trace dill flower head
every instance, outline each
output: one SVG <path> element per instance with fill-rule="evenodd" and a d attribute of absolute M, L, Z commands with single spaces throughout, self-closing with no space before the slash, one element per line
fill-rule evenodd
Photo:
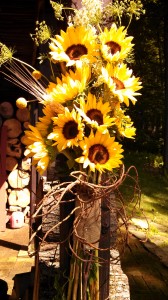
<path fill-rule="evenodd" d="M 136 1 L 131 0 L 130 2 L 129 0 L 129 5 L 127 9 L 127 15 L 135 15 L 136 20 L 138 20 L 140 17 L 140 15 L 145 13 L 145 10 L 143 9 L 143 5 L 141 1 L 140 0 Z"/>
<path fill-rule="evenodd" d="M 111 18 L 112 15 L 113 21 L 114 19 L 116 23 L 118 20 L 119 25 L 122 25 L 119 23 L 121 23 L 120 21 L 126 8 L 126 2 L 115 0 L 115 3 L 113 0 L 113 3 L 109 3 L 105 6 L 103 16 L 103 18 L 107 20 L 107 19 Z"/>
<path fill-rule="evenodd" d="M 36 46 L 40 46 L 38 45 L 43 44 L 47 42 L 51 36 L 51 29 L 47 26 L 45 21 L 39 22 L 38 20 L 36 23 L 35 33 L 34 34 L 30 34 L 31 37 L 34 42 L 35 42 Z"/>
<path fill-rule="evenodd" d="M 54 11 L 55 18 L 59 20 L 63 20 L 64 19 L 62 15 L 63 5 L 50 0 L 50 3 Z"/>
<path fill-rule="evenodd" d="M 103 13 L 103 1 L 99 0 L 100 1 L 95 0 L 89 1 L 91 0 L 82 0 L 81 3 L 82 4 L 81 8 L 75 11 L 75 16 L 73 17 L 73 21 L 75 26 L 79 26 L 81 25 L 86 26 L 86 27 L 91 25 L 93 26 L 97 25 L 102 22 L 101 21 Z"/>
<path fill-rule="evenodd" d="M 1 43 L 0 44 L 0 66 L 9 60 L 9 61 L 12 60 L 14 52 L 11 48 L 8 48 L 5 44 Z"/>

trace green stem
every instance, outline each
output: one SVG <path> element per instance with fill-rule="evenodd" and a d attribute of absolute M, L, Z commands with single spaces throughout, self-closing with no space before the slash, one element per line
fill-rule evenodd
<path fill-rule="evenodd" d="M 51 61 L 50 59 L 50 67 L 53 78 L 55 79 L 55 75 L 54 72 Z"/>
<path fill-rule="evenodd" d="M 127 25 L 126 29 L 127 31 L 129 27 L 132 20 L 132 16 L 131 14 L 129 21 L 128 25 Z"/>
<path fill-rule="evenodd" d="M 77 261 L 76 263 L 75 272 L 74 283 L 73 287 L 73 291 L 72 300 L 77 300 L 77 295 L 79 284 L 79 273 L 80 267 L 79 263 L 81 262 Z"/>
<path fill-rule="evenodd" d="M 75 270 L 76 262 L 76 258 L 72 257 L 74 256 L 72 254 L 70 265 L 70 271 L 69 280 L 68 291 L 67 296 L 67 300 L 71 300 L 71 297 L 73 288 L 74 278 Z M 78 241 L 74 241 L 74 247 L 73 245 L 75 252 L 78 246 Z"/>
<path fill-rule="evenodd" d="M 99 23 L 98 25 L 97 25 L 100 32 L 102 32 L 102 29 Z"/>
<path fill-rule="evenodd" d="M 73 287 L 74 277 L 73 279 L 74 275 L 75 265 L 72 261 L 72 260 L 71 258 L 70 269 L 69 282 L 68 287 L 67 300 L 71 300 L 72 289 Z"/>
<path fill-rule="evenodd" d="M 98 249 L 95 250 L 96 264 L 96 279 L 95 294 L 95 300 L 99 300 L 99 271 L 98 256 Z"/>
<path fill-rule="evenodd" d="M 73 158 L 69 151 L 66 149 L 65 149 L 61 151 L 63 155 L 64 154 L 68 160 L 72 160 Z"/>

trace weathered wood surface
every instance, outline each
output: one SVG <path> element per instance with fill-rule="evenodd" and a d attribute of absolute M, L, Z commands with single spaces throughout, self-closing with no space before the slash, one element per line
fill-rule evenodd
<path fill-rule="evenodd" d="M 16 114 L 16 118 L 21 122 L 26 122 L 30 120 L 30 112 L 28 108 L 27 107 L 23 109 L 17 109 Z"/>
<path fill-rule="evenodd" d="M 7 128 L 7 134 L 8 138 L 15 138 L 17 137 L 22 133 L 21 122 L 15 118 L 10 118 L 12 119 L 8 119 L 4 121 L 4 126 L 8 127 Z"/>
<path fill-rule="evenodd" d="M 53 207 L 57 205 L 57 201 L 54 196 L 55 195 L 51 195 L 48 197 L 46 197 L 43 203 L 42 214 L 42 234 L 44 235 L 50 230 L 51 230 L 49 234 L 47 236 L 47 241 L 58 241 L 60 238 L 60 226 L 58 226 L 54 228 L 55 225 L 59 223 L 60 219 L 60 208 L 58 204 L 56 208 Z M 49 209 L 51 211 L 48 213 Z"/>
<path fill-rule="evenodd" d="M 18 138 L 10 138 L 12 139 L 8 139 L 7 142 L 7 147 L 6 151 L 7 155 L 13 157 L 20 158 L 22 154 L 22 149 L 20 141 Z"/>
<path fill-rule="evenodd" d="M 55 224 L 59 223 L 60 217 L 60 210 L 58 205 L 55 209 L 53 206 L 56 201 L 53 194 L 49 197 L 45 197 L 44 200 L 42 210 L 42 223 L 41 238 L 42 240 L 50 229 L 50 233 L 46 237 L 40 244 L 38 255 L 38 265 L 36 268 L 38 267 L 39 279 L 39 288 L 38 292 L 40 300 L 53 299 L 53 298 L 57 291 L 55 290 L 54 285 L 55 278 L 58 272 L 60 265 L 60 246 L 58 243 L 60 239 L 60 227 L 54 228 Z M 45 290 L 44 288 L 45 285 Z"/>
<path fill-rule="evenodd" d="M 28 172 L 19 170 L 18 169 L 14 169 L 16 170 L 11 171 L 8 176 L 8 182 L 12 188 L 16 188 L 17 190 L 17 188 L 21 189 L 26 187 L 27 186 L 28 186 L 30 179 L 30 174 Z"/>
<path fill-rule="evenodd" d="M 7 156 L 6 159 L 6 171 L 11 171 L 15 170 L 18 166 L 18 162 L 16 158 L 11 156 Z"/>
<path fill-rule="evenodd" d="M 0 105 L 0 114 L 2 117 L 7 119 L 12 117 L 14 113 L 14 109 L 12 104 L 9 102 L 5 101 L 6 102 L 2 102 Z"/>
<path fill-rule="evenodd" d="M 9 192 L 8 201 L 9 205 L 12 206 L 19 206 L 23 208 L 27 207 L 30 203 L 30 192 L 28 188 L 25 188 L 21 189 L 14 189 Z"/>
<path fill-rule="evenodd" d="M 0 231 L 5 231 L 6 227 L 6 150 L 7 132 L 7 128 L 4 126 L 2 126 L 0 130 Z"/>

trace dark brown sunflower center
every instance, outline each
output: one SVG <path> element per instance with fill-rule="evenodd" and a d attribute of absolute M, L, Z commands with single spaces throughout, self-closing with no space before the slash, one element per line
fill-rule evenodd
<path fill-rule="evenodd" d="M 124 89 L 125 87 L 123 83 L 123 82 L 118 79 L 114 77 L 112 77 L 112 78 L 116 85 L 116 90 Z"/>
<path fill-rule="evenodd" d="M 78 44 L 77 45 L 73 45 L 69 47 L 68 48 L 66 51 L 66 53 L 72 61 L 73 60 L 77 60 L 82 56 L 87 54 L 87 49 L 84 45 Z"/>
<path fill-rule="evenodd" d="M 110 41 L 105 44 L 109 47 L 109 51 L 113 56 L 117 51 L 121 51 L 121 46 L 115 42 L 114 41 Z"/>
<path fill-rule="evenodd" d="M 72 139 L 76 138 L 77 135 L 79 131 L 78 130 L 78 124 L 74 121 L 70 121 L 66 123 L 63 128 L 63 134 L 66 140 L 67 139 Z"/>
<path fill-rule="evenodd" d="M 104 124 L 103 123 L 103 116 L 100 110 L 94 109 L 89 110 L 87 111 L 87 115 L 90 119 L 95 121 L 100 125 Z"/>
<path fill-rule="evenodd" d="M 95 164 L 99 163 L 100 164 L 104 164 L 108 161 L 109 157 L 109 153 L 107 149 L 107 148 L 100 144 L 96 144 L 92 146 L 91 146 L 89 150 L 89 154 L 88 156 L 90 161 Z"/>

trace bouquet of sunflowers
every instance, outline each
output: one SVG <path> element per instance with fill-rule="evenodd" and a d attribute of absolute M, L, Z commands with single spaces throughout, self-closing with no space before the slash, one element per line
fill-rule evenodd
<path fill-rule="evenodd" d="M 5 62 L 12 74 L 10 78 L 28 92 L 43 105 L 43 117 L 40 117 L 35 126 L 29 126 L 29 130 L 25 131 L 25 137 L 23 141 L 26 146 L 26 156 L 31 156 L 33 162 L 37 167 L 38 172 L 42 174 L 57 154 L 61 152 L 67 156 L 70 169 L 83 170 L 88 174 L 97 172 L 101 173 L 106 170 L 111 171 L 119 167 L 122 163 L 123 151 L 121 143 L 122 137 L 135 138 L 135 129 L 126 109 L 130 103 L 136 104 L 136 99 L 142 86 L 138 77 L 133 76 L 133 70 L 127 66 L 133 47 L 132 41 L 133 37 L 127 35 L 127 31 L 125 27 L 117 25 L 117 13 L 120 21 L 124 9 L 124 5 L 128 5 L 127 12 L 138 15 L 143 6 L 133 1 L 121 2 L 115 1 L 111 4 L 104 5 L 102 1 L 88 1 L 84 0 L 80 9 L 73 8 L 66 31 L 61 30 L 60 35 L 51 36 L 51 31 L 44 22 L 37 23 L 36 33 L 32 37 L 37 44 L 49 41 L 49 50 L 47 55 L 40 55 L 40 63 L 47 57 L 51 67 L 51 78 L 47 78 L 39 71 L 30 66 L 26 67 L 24 62 L 19 62 L 13 55 L 12 50 L 1 44 L 1 64 Z M 61 17 L 63 6 L 50 0 L 57 17 Z M 28 101 L 20 97 L 16 102 L 19 108 L 26 106 Z M 53 65 L 61 66 L 60 72 L 55 75 Z M 93 173 L 88 180 L 92 181 Z"/>
<path fill-rule="evenodd" d="M 87 257 L 93 249 L 92 258 L 93 262 L 98 266 L 98 249 L 101 227 L 101 194 L 104 187 L 102 183 L 102 174 L 107 174 L 107 178 L 116 178 L 116 172 L 122 164 L 123 153 L 122 138 L 134 138 L 136 131 L 130 117 L 127 113 L 128 105 L 137 103 L 136 97 L 140 95 L 139 91 L 142 87 L 139 77 L 135 76 L 128 65 L 133 53 L 133 37 L 127 35 L 127 28 L 121 25 L 123 14 L 130 24 L 130 21 L 134 15 L 137 19 L 143 11 L 141 1 L 113 1 L 89 0 L 82 0 L 80 9 L 75 7 L 66 8 L 56 2 L 50 1 L 56 17 L 62 19 L 62 12 L 66 9 L 70 12 L 67 23 L 66 31 L 61 30 L 59 34 L 53 36 L 51 31 L 45 22 L 37 23 L 36 33 L 31 35 L 37 45 L 49 41 L 48 54 L 41 54 L 39 58 L 41 63 L 48 58 L 51 72 L 50 78 L 46 78 L 44 74 L 14 57 L 11 50 L 1 43 L 1 63 L 5 63 L 6 67 L 10 73 L 10 79 L 34 97 L 33 101 L 38 101 L 42 106 L 43 115 L 38 120 L 34 126 L 30 125 L 22 140 L 26 147 L 25 155 L 32 158 L 32 164 L 36 166 L 38 172 L 42 175 L 49 165 L 60 153 L 65 156 L 70 172 L 75 172 L 76 182 L 81 189 L 77 189 L 80 195 L 76 202 L 76 217 L 73 230 L 74 236 L 74 244 L 73 248 L 77 259 L 79 259 L 81 249 L 88 252 Z M 85 281 L 81 299 L 99 299 L 99 287 L 93 283 L 88 286 Z M 77 293 L 76 284 L 71 282 L 66 299 L 77 299 Z M 20 108 L 25 107 L 29 101 L 19 97 L 15 104 Z M 87 194 L 79 183 L 87 183 L 90 190 Z M 96 186 L 101 187 L 96 194 Z M 93 201 L 93 193 L 95 197 L 98 201 Z M 77 262 L 76 266 L 79 273 L 79 266 Z M 74 260 L 71 266 L 74 268 Z M 96 275 L 94 280 L 98 282 Z"/>

